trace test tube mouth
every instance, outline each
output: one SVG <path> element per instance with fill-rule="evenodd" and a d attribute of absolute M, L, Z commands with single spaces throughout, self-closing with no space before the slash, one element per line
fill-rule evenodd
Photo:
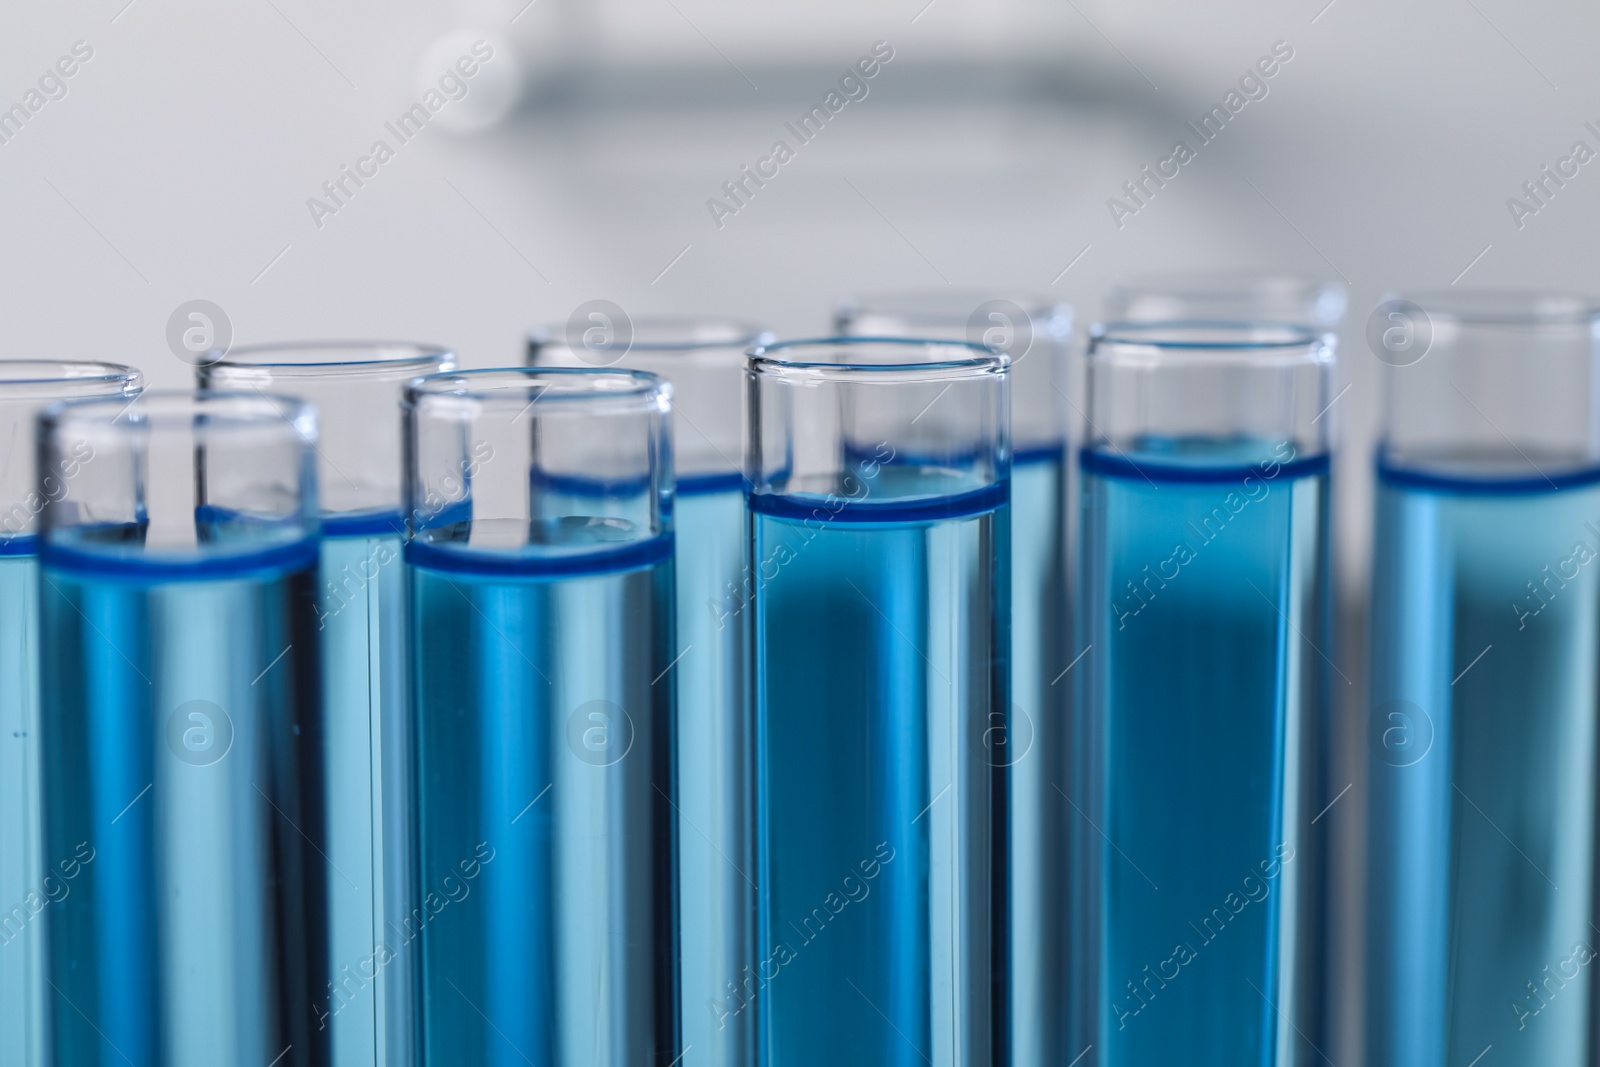
<path fill-rule="evenodd" d="M 1600 320 L 1600 303 L 1574 294 L 1508 290 L 1468 290 L 1407 294 L 1391 294 L 1384 303 L 1406 302 L 1420 308 L 1436 327 L 1441 325 L 1525 327 L 1530 328 L 1584 326 Z"/>
<path fill-rule="evenodd" d="M 202 371 L 262 370 L 270 372 L 273 377 L 380 374 L 387 375 L 423 373 L 430 368 L 451 367 L 455 361 L 455 353 L 447 347 L 413 342 L 347 340 L 290 342 L 234 347 L 224 357 L 203 367 Z"/>
<path fill-rule="evenodd" d="M 773 334 L 749 321 L 728 318 L 685 316 L 653 316 L 631 320 L 625 350 L 658 353 L 688 353 L 725 351 L 741 359 L 750 348 L 771 342 Z M 528 342 L 531 352 L 550 345 L 571 347 L 567 326 L 550 324 L 529 330 Z"/>
<path fill-rule="evenodd" d="M 1114 361 L 1128 366 L 1144 362 L 1165 364 L 1177 361 L 1269 365 L 1332 361 L 1329 335 L 1304 324 L 1261 320 L 1222 320 L 1184 319 L 1180 320 L 1099 323 L 1091 327 L 1088 357 L 1093 362 Z"/>
<path fill-rule="evenodd" d="M 981 344 L 955 340 L 906 337 L 844 336 L 779 342 L 751 349 L 747 367 L 752 374 L 795 380 L 828 381 L 955 381 L 1001 375 L 1010 367 L 1010 359 L 1002 352 Z"/>
<path fill-rule="evenodd" d="M 311 405 L 288 396 L 242 391 L 193 392 L 176 390 L 154 390 L 131 397 L 96 397 L 64 400 L 45 409 L 40 418 L 45 433 L 67 426 L 134 432 L 145 430 L 203 429 L 207 434 L 288 425 L 309 443 L 316 438 L 314 409 Z"/>
<path fill-rule="evenodd" d="M 0 401 L 26 399 L 57 400 L 81 397 L 110 396 L 130 396 L 139 392 L 143 385 L 143 376 L 139 370 L 122 364 L 94 361 L 21 360 L 0 360 Z"/>
<path fill-rule="evenodd" d="M 1243 298 L 1261 299 L 1307 297 L 1322 291 L 1344 292 L 1339 283 L 1296 274 L 1242 269 L 1223 269 L 1202 271 L 1141 274 L 1116 279 L 1106 288 L 1109 294 L 1122 297 L 1155 294 L 1169 294 L 1187 299 L 1233 300 Z"/>
<path fill-rule="evenodd" d="M 901 319 L 911 325 L 949 328 L 966 326 L 973 311 L 988 303 L 1002 300 L 1016 305 L 1036 321 L 1058 323 L 1069 331 L 1072 314 L 1071 307 L 1067 302 L 1043 297 L 1012 293 L 985 293 L 978 291 L 906 291 L 859 296 L 840 301 L 835 308 L 835 322 L 843 323 L 863 318 Z"/>
<path fill-rule="evenodd" d="M 535 367 L 531 368 L 498 368 L 442 372 L 419 377 L 408 384 L 401 406 L 413 411 L 421 404 L 438 405 L 459 404 L 468 411 L 527 408 L 530 414 L 537 414 L 536 406 L 570 408 L 577 405 L 608 414 L 659 412 L 670 408 L 671 384 L 651 372 L 608 368 Z"/>

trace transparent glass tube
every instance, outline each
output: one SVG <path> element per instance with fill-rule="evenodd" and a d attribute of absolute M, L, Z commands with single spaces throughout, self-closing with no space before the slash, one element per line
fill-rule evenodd
<path fill-rule="evenodd" d="M 1008 1063 L 1006 828 L 1006 772 L 1010 763 L 1009 641 L 1010 463 L 1005 356 L 961 342 L 837 340 L 773 345 L 753 351 L 747 374 L 750 570 L 729 606 L 733 616 L 747 612 L 753 643 L 758 818 L 759 953 L 729 989 L 729 1011 L 756 1011 L 760 1063 L 770 1065 L 989 1067 Z"/>
<path fill-rule="evenodd" d="M 0 561 L 0 1063 L 32 1064 L 44 1062 L 44 909 L 70 887 L 55 857 L 41 855 L 41 801 L 38 738 L 39 723 L 37 518 L 47 499 L 67 496 L 80 464 L 53 472 L 41 485 L 35 460 L 34 421 L 40 407 L 68 397 L 107 396 L 133 398 L 143 386 L 138 370 L 106 362 L 0 361 Z"/>
<path fill-rule="evenodd" d="M 747 1067 L 753 1057 L 751 1014 L 731 1012 L 727 1004 L 728 987 L 754 953 L 753 812 L 750 777 L 751 739 L 744 660 L 744 628 L 733 619 L 725 601 L 743 580 L 745 525 L 743 482 L 741 474 L 743 375 L 746 350 L 771 338 L 758 327 L 728 319 L 635 319 L 624 347 L 612 334 L 577 350 L 553 328 L 532 334 L 527 353 L 532 365 L 581 367 L 591 361 L 655 373 L 672 384 L 676 480 L 674 507 L 677 644 L 686 651 L 672 669 L 678 704 L 677 735 L 683 1014 L 684 1067 Z"/>
<path fill-rule="evenodd" d="M 1088 649 L 1079 673 L 1073 805 L 1075 1049 L 1092 1045 L 1102 1067 L 1181 1062 L 1196 1067 L 1303 1064 L 1317 1032 L 1314 890 L 1318 882 L 1315 817 L 1324 806 L 1314 765 L 1328 673 L 1328 488 L 1326 421 L 1317 417 L 1328 401 L 1332 353 L 1314 329 L 1279 325 L 1176 323 L 1097 327 L 1089 349 L 1087 443 L 1081 454 L 1084 543 L 1079 605 Z"/>
<path fill-rule="evenodd" d="M 421 1053 L 427 1065 L 589 1062 L 604 1064 L 668 1063 L 681 1054 L 677 970 L 673 688 L 660 682 L 681 652 L 673 636 L 670 387 L 650 374 L 594 369 L 515 369 L 434 374 L 408 386 L 405 403 L 413 710 L 417 731 L 418 851 Z"/>
<path fill-rule="evenodd" d="M 1011 701 L 1017 730 L 1016 761 L 1010 768 L 1010 864 L 1012 1052 L 1014 1067 L 1059 1067 L 1080 1050 L 1067 1050 L 1064 980 L 1068 963 L 1067 923 L 1059 903 L 1068 892 L 1064 806 L 1055 787 L 1066 782 L 1071 682 L 1063 674 L 1077 652 L 1071 633 L 1071 578 L 1077 531 L 1067 504 L 1076 489 L 1076 469 L 1067 461 L 1071 407 L 1082 405 L 1081 390 L 1069 359 L 1074 318 L 1068 305 L 1044 300 L 1004 300 L 935 292 L 857 301 L 839 308 L 835 325 L 841 334 L 949 338 L 988 344 L 1005 352 L 1011 360 L 1013 444 L 1011 522 Z"/>
<path fill-rule="evenodd" d="M 1365 966 L 1362 1009 L 1366 1061 L 1434 1067 L 1468 1062 L 1492 1044 L 1501 1061 L 1565 1067 L 1592 1063 L 1595 1030 L 1596 804 L 1597 635 L 1600 625 L 1600 435 L 1595 312 L 1579 298 L 1468 292 L 1416 297 L 1385 306 L 1407 343 L 1389 370 L 1385 435 L 1378 452 L 1370 691 Z"/>
<path fill-rule="evenodd" d="M 69 494 L 47 501 L 40 517 L 41 683 L 46 849 L 71 890 L 48 909 L 50 1016 L 54 1063 L 64 1066 L 109 1063 L 326 1063 L 326 1038 L 312 1004 L 326 980 L 323 864 L 307 831 L 323 817 L 315 582 L 317 521 L 313 414 L 295 400 L 249 394 L 146 393 L 131 402 L 119 396 L 53 406 L 39 419 L 38 477 L 72 471 Z"/>
<path fill-rule="evenodd" d="M 1337 331 L 1343 323 L 1348 301 L 1347 290 L 1341 283 L 1287 275 L 1210 271 L 1136 276 L 1111 283 L 1101 303 L 1104 320 L 1141 322 L 1191 320 L 1263 321 L 1308 325 L 1322 330 Z"/>
<path fill-rule="evenodd" d="M 309 402 L 325 413 L 317 450 L 322 516 L 317 634 L 323 663 L 325 825 L 312 832 L 328 863 L 328 968 L 333 984 L 317 993 L 318 1010 L 328 1029 L 334 1064 L 403 1067 L 412 1061 L 414 942 L 405 929 L 420 903 L 411 898 L 411 735 L 406 715 L 401 432 L 400 402 L 404 384 L 420 375 L 454 369 L 454 356 L 440 347 L 391 342 L 310 342 L 231 349 L 224 359 L 197 369 L 202 390 L 284 393 Z"/>

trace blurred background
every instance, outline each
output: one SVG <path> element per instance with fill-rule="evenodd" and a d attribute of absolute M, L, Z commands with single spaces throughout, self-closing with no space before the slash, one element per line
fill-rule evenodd
<path fill-rule="evenodd" d="M 833 303 L 854 293 L 943 288 L 1068 299 L 1087 325 L 1108 280 L 1138 271 L 1273 269 L 1346 282 L 1351 293 L 1337 401 L 1341 637 L 1331 656 L 1353 680 L 1344 708 L 1350 743 L 1338 771 L 1360 780 L 1359 696 L 1371 446 L 1381 412 L 1380 368 L 1365 340 L 1366 319 L 1386 291 L 1479 287 L 1600 291 L 1600 166 L 1584 166 L 1538 205 L 1522 189 L 1583 141 L 1599 149 L 1600 69 L 1592 61 L 1600 8 L 1573 0 L 1211 0 L 901 0 L 734 3 L 729 0 L 248 0 L 226 5 L 187 0 L 17 0 L 0 17 L 0 309 L 6 357 L 103 358 L 141 366 L 155 386 L 187 385 L 193 372 L 168 343 L 173 314 L 195 299 L 214 303 L 234 344 L 302 338 L 398 337 L 454 345 L 467 367 L 519 362 L 525 330 L 603 298 L 633 314 L 736 313 L 792 336 L 824 332 Z M 1141 203 L 1124 192 L 1180 140 L 1266 56 L 1281 61 L 1224 129 Z M 791 129 L 833 90 L 846 100 L 821 131 L 803 142 Z M 880 59 L 874 76 L 839 87 L 864 56 Z M 1360 814 L 1360 789 L 1334 817 L 1352 831 Z M 758 188 L 741 168 L 778 167 Z M 793 158 L 762 165 L 781 139 Z M 740 202 L 723 184 L 746 180 Z M 1513 213 L 1510 197 L 1540 209 Z"/>

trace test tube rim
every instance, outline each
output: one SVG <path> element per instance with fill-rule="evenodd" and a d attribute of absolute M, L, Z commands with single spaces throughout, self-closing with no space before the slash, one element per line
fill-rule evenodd
<path fill-rule="evenodd" d="M 1075 312 L 1071 302 L 1034 295 L 1019 299 L 1020 294 L 999 293 L 987 295 L 971 290 L 945 294 L 937 290 L 905 290 L 892 292 L 872 293 L 844 299 L 836 302 L 833 319 L 835 328 L 843 331 L 845 317 L 866 315 L 905 319 L 909 324 L 958 325 L 966 322 L 971 318 L 954 311 L 946 312 L 932 306 L 936 300 L 959 306 L 971 298 L 973 309 L 988 301 L 1005 300 L 1014 303 L 1025 311 L 1033 321 L 1054 323 L 1064 336 L 1070 331 Z M 925 299 L 930 302 L 930 307 L 918 308 L 905 306 Z"/>
<path fill-rule="evenodd" d="M 1120 276 L 1111 280 L 1104 289 L 1106 299 L 1131 293 L 1154 294 L 1166 293 L 1187 298 L 1228 298 L 1238 295 L 1241 289 L 1248 289 L 1253 296 L 1266 291 L 1286 292 L 1295 291 L 1310 292 L 1336 290 L 1347 295 L 1347 286 L 1339 280 L 1298 273 L 1267 270 L 1254 271 L 1244 267 L 1219 270 L 1154 272 Z"/>
<path fill-rule="evenodd" d="M 279 425 L 291 427 L 306 442 L 315 444 L 317 412 L 313 404 L 294 397 L 255 390 L 197 390 L 159 389 L 145 390 L 125 401 L 121 396 L 94 396 L 61 400 L 44 408 L 38 417 L 42 436 L 60 429 L 69 421 L 87 426 L 117 427 L 112 432 L 122 432 L 121 422 L 129 430 L 148 432 L 150 426 L 171 426 L 203 419 L 206 434 L 222 429 Z"/>
<path fill-rule="evenodd" d="M 565 390 L 547 398 L 548 389 L 532 398 L 547 407 L 588 406 L 610 413 L 660 413 L 670 408 L 672 390 L 670 382 L 651 372 L 611 367 L 570 367 L 525 366 L 450 370 L 413 378 L 406 386 L 401 403 L 404 410 L 414 413 L 425 404 L 464 402 L 473 411 L 502 406 L 531 405 L 528 394 L 533 384 L 545 377 L 595 380 L 596 388 Z M 627 389 L 602 389 L 597 384 L 606 379 L 631 382 Z M 497 380 L 505 384 L 473 388 L 475 382 L 491 383 Z"/>
<path fill-rule="evenodd" d="M 1485 289 L 1420 291 L 1416 293 L 1389 293 L 1380 304 L 1380 308 L 1403 301 L 1421 309 L 1431 318 L 1437 315 L 1451 319 L 1456 325 L 1466 327 L 1551 327 L 1578 326 L 1600 329 L 1600 301 L 1571 292 L 1528 289 Z"/>
<path fill-rule="evenodd" d="M 1126 367 L 1229 366 L 1262 368 L 1333 364 L 1335 347 L 1334 335 L 1305 324 L 1267 320 L 1182 319 L 1099 323 L 1091 328 L 1087 357 L 1091 366 L 1117 365 Z M 1239 337 L 1207 339 L 1180 336 L 1183 332 L 1278 331 L 1276 339 Z M 1161 337 L 1161 330 L 1179 333 L 1176 337 Z"/>
<path fill-rule="evenodd" d="M 657 354 L 680 354 L 688 356 L 704 352 L 731 352 L 741 359 L 750 348 L 769 342 L 773 336 L 772 331 L 750 320 L 728 316 L 660 315 L 630 319 L 633 335 L 622 353 L 636 351 Z M 663 341 L 639 339 L 640 327 L 690 327 L 704 325 L 729 327 L 728 339 L 705 340 L 689 338 Z M 565 324 L 545 324 L 528 330 L 527 340 L 532 360 L 534 346 L 548 345 L 571 348 L 570 341 L 564 336 Z"/>
<path fill-rule="evenodd" d="M 966 341 L 909 337 L 847 335 L 776 342 L 751 349 L 747 359 L 747 373 L 755 376 L 806 382 L 835 381 L 857 384 L 976 380 L 1007 375 L 1012 362 L 1006 354 L 988 346 Z M 865 363 L 782 358 L 778 353 L 802 349 L 835 350 L 857 348 L 865 345 L 918 346 L 967 353 L 966 358 L 939 360 L 915 360 L 892 363 Z"/>
<path fill-rule="evenodd" d="M 326 377 L 340 375 L 385 374 L 444 363 L 438 370 L 445 371 L 455 367 L 456 354 L 451 347 L 422 342 L 377 340 L 300 340 L 231 347 L 221 358 L 200 367 L 202 378 L 210 371 L 270 371 L 277 377 Z M 367 353 L 367 358 L 329 359 L 259 358 L 270 356 L 292 356 L 297 353 L 342 353 Z"/>
<path fill-rule="evenodd" d="M 56 400 L 79 399 L 96 399 L 137 394 L 144 389 L 144 376 L 140 370 L 128 365 L 105 361 L 87 360 L 61 360 L 26 358 L 0 360 L 0 402 L 30 399 Z M 8 371 L 36 368 L 40 371 L 28 377 L 8 377 Z M 69 370 L 79 370 L 87 373 L 62 373 Z M 46 368 L 52 369 L 57 373 L 42 373 Z"/>

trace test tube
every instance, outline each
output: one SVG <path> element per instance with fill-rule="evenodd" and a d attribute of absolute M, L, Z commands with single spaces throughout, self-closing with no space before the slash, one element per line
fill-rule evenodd
<path fill-rule="evenodd" d="M 406 923 L 419 904 L 410 897 L 410 735 L 406 703 L 400 400 L 403 387 L 413 377 L 454 368 L 453 353 L 439 347 L 395 342 L 308 342 L 233 348 L 222 359 L 197 368 L 201 390 L 285 393 L 309 401 L 325 414 L 317 447 L 321 516 L 317 633 L 322 653 L 325 720 L 323 765 L 326 824 L 306 830 L 317 841 L 328 868 L 328 986 L 315 992 L 319 1020 L 329 1029 L 334 1065 L 403 1067 L 412 1060 L 411 982 L 416 948 Z"/>
<path fill-rule="evenodd" d="M 408 386 L 405 403 L 413 701 L 417 733 L 422 1060 L 426 1065 L 669 1064 L 679 1056 L 672 686 L 664 680 L 679 653 L 672 630 L 670 387 L 651 374 L 589 368 L 484 370 L 427 376 Z"/>
<path fill-rule="evenodd" d="M 765 330 L 741 321 L 712 318 L 640 318 L 620 333 L 603 329 L 574 340 L 557 327 L 534 331 L 528 342 L 528 362 L 536 366 L 606 365 L 655 373 L 672 384 L 676 483 L 674 521 L 677 636 L 683 653 L 670 674 L 677 693 L 679 846 L 684 1067 L 746 1067 L 753 1057 L 751 1014 L 739 1011 L 729 992 L 753 954 L 755 920 L 750 728 L 744 662 L 744 628 L 734 616 L 735 594 L 744 580 L 745 511 L 741 467 L 744 352 L 772 338 Z"/>
<path fill-rule="evenodd" d="M 962 343 L 843 339 L 776 344 L 753 350 L 747 373 L 750 574 L 738 606 L 752 627 L 757 742 L 759 953 L 737 984 L 742 1010 L 757 1010 L 759 1062 L 768 1066 L 911 1067 L 922 1064 L 986 1066 L 1007 1064 L 1006 759 L 1000 739 L 1009 736 L 1009 459 L 1006 358 L 985 347 Z"/>
<path fill-rule="evenodd" d="M 1327 280 L 1290 275 L 1228 271 L 1193 272 L 1143 275 L 1117 281 L 1108 286 L 1101 308 L 1104 321 L 1149 321 L 1211 320 L 1287 322 L 1337 332 L 1343 321 L 1349 298 L 1344 284 Z"/>
<path fill-rule="evenodd" d="M 1314 735 L 1324 707 L 1328 613 L 1328 468 L 1325 408 L 1332 365 L 1332 351 L 1314 329 L 1294 326 L 1183 322 L 1097 326 L 1089 346 L 1087 443 L 1082 451 L 1084 540 L 1080 609 L 1090 650 L 1082 666 L 1073 802 L 1076 1048 L 1092 1046 L 1101 1067 L 1285 1065 L 1304 1062 L 1306 1017 L 1316 1009 L 1311 882 L 1303 855 L 1315 816 Z"/>
<path fill-rule="evenodd" d="M 1384 437 L 1378 451 L 1373 601 L 1364 1004 L 1365 1061 L 1433 1067 L 1468 1063 L 1491 1045 L 1498 1061 L 1568 1067 L 1594 1062 L 1595 1022 L 1597 620 L 1600 612 L 1600 426 L 1596 413 L 1596 318 L 1592 304 L 1579 298 L 1478 292 L 1420 296 L 1383 305 L 1389 368 Z"/>
<path fill-rule="evenodd" d="M 322 864 L 304 830 L 322 820 L 320 676 L 316 639 L 316 510 L 313 412 L 296 401 L 256 394 L 146 393 L 131 402 L 122 396 L 52 406 L 38 419 L 39 482 L 71 472 L 68 494 L 45 502 L 40 521 L 41 683 L 45 848 L 69 890 L 48 908 L 48 1012 L 57 1067 L 115 1063 L 183 1065 L 326 1062 L 326 1040 L 313 1009 L 325 948 Z"/>
<path fill-rule="evenodd" d="M 1069 361 L 1073 322 L 1071 307 L 1051 300 L 929 293 L 864 299 L 842 305 L 835 316 L 836 331 L 845 335 L 925 337 L 966 340 L 996 348 L 1010 357 L 1012 458 L 1011 541 L 1011 694 L 1014 735 L 992 735 L 1009 755 L 1011 970 L 1012 1051 L 1014 1067 L 1056 1067 L 1069 1061 L 1063 1005 L 1068 958 L 1067 925 L 1060 901 L 1067 895 L 1065 802 L 1058 790 L 1066 785 L 1072 664 L 1077 652 L 1070 630 L 1071 580 L 1075 528 L 1068 505 L 1077 475 L 1067 460 L 1070 407 L 1082 401 Z"/>
<path fill-rule="evenodd" d="M 52 899 L 71 889 L 58 862 L 71 863 L 71 858 L 41 855 L 41 816 L 39 731 L 37 520 L 46 500 L 70 495 L 81 461 L 50 473 L 44 484 L 36 484 L 34 420 L 40 407 L 68 397 L 117 396 L 130 399 L 142 389 L 142 375 L 130 367 L 109 363 L 0 360 L 0 440 L 5 443 L 0 465 L 0 1063 L 28 1065 L 43 1062 L 44 912 Z"/>

